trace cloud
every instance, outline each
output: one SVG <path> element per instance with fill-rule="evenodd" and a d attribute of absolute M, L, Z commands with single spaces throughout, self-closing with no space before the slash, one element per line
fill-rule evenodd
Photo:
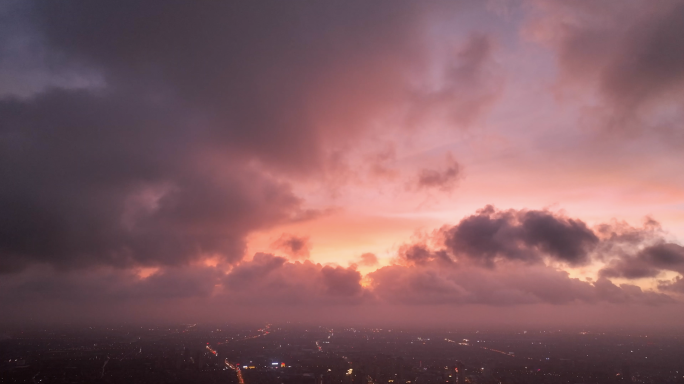
<path fill-rule="evenodd" d="M 684 294 L 684 279 L 682 276 L 678 276 L 669 281 L 659 281 L 658 288 L 659 290 L 667 292 L 672 292 L 680 294 Z"/>
<path fill-rule="evenodd" d="M 673 298 L 665 294 L 652 291 L 645 291 L 636 285 L 626 284 L 615 285 L 609 280 L 605 278 L 600 278 L 593 284 L 600 298 L 606 301 L 614 303 L 642 303 L 654 305 L 666 303 L 672 303 L 676 301 Z"/>
<path fill-rule="evenodd" d="M 311 247 L 310 239 L 305 236 L 297 236 L 289 234 L 282 234 L 280 238 L 275 241 L 271 246 L 272 248 L 286 253 L 291 259 L 305 258 L 303 259 L 309 258 Z"/>
<path fill-rule="evenodd" d="M 447 64 L 441 70 L 440 81 L 436 85 L 429 83 L 413 92 L 413 98 L 408 118 L 409 124 L 416 125 L 434 119 L 442 119 L 455 127 L 468 127 L 484 115 L 491 107 L 502 91 L 504 81 L 501 69 L 495 64 L 494 55 L 497 46 L 493 37 L 482 33 L 477 33 L 469 35 L 466 40 L 452 50 Z"/>
<path fill-rule="evenodd" d="M 292 220 L 304 212 L 300 199 L 292 193 L 289 186 L 239 162 L 219 165 L 198 157 L 192 145 L 184 145 L 183 117 L 131 95 L 97 97 L 85 91 L 76 92 L 56 90 L 25 101 L 1 100 L 0 172 L 8 187 L 0 190 L 0 203 L 4 212 L 0 219 L 0 272 L 16 271 L 33 263 L 46 263 L 62 268 L 77 268 L 104 264 L 122 267 L 141 265 L 182 265 L 209 255 L 233 262 L 242 258 L 245 235 L 253 230 Z"/>
<path fill-rule="evenodd" d="M 424 54 L 420 42 L 425 6 L 400 1 L 391 8 L 355 1 L 342 4 L 305 4 L 271 5 L 198 3 L 186 4 L 161 2 L 149 3 L 123 2 L 116 5 L 96 7 L 88 4 L 73 3 L 60 7 L 39 3 L 34 5 L 36 26 L 43 34 L 49 48 L 54 54 L 74 57 L 103 73 L 106 81 L 120 89 L 128 87 L 163 102 L 174 99 L 185 112 L 194 112 L 195 122 L 218 149 L 253 158 L 281 171 L 300 173 L 320 168 L 337 145 L 355 137 L 369 126 L 368 120 L 381 114 L 401 98 L 408 73 L 418 67 Z M 152 19 L 130 18 L 129 14 L 146 15 Z"/>
<path fill-rule="evenodd" d="M 500 267 L 495 270 L 472 266 L 456 267 L 448 267 L 434 261 L 426 264 L 409 266 L 394 265 L 381 268 L 369 274 L 373 293 L 383 302 L 406 305 L 453 305 L 482 304 L 498 306 L 543 304 L 564 305 L 575 303 L 634 303 L 657 304 L 675 302 L 672 298 L 665 294 L 649 291 L 642 291 L 639 287 L 632 285 L 624 285 L 616 286 L 606 279 L 600 279 L 594 283 L 570 277 L 567 272 L 543 265 L 514 266 L 507 262 L 500 262 Z"/>
<path fill-rule="evenodd" d="M 406 244 L 400 247 L 398 254 L 398 259 L 402 264 L 411 265 L 422 265 L 431 262 L 438 262 L 446 264 L 452 264 L 453 260 L 446 250 L 434 250 L 425 243 L 417 243 L 413 244 Z"/>
<path fill-rule="evenodd" d="M 560 88 L 571 89 L 580 86 L 587 87 L 598 94 L 601 113 L 605 115 L 603 123 L 607 128 L 620 131 L 637 130 L 641 127 L 656 128 L 665 125 L 667 129 L 675 129 L 671 114 L 674 109 L 679 117 L 682 111 L 678 106 L 684 98 L 681 87 L 684 82 L 684 70 L 680 64 L 684 58 L 684 6 L 676 2 L 649 4 L 637 2 L 625 2 L 618 4 L 608 1 L 597 1 L 590 4 L 571 2 L 538 2 L 537 17 L 533 17 L 527 29 L 528 35 L 552 47 L 557 55 L 560 72 Z M 585 99 L 593 98 L 584 94 Z"/>
<path fill-rule="evenodd" d="M 369 165 L 369 172 L 372 177 L 383 177 L 389 179 L 396 177 L 398 171 L 389 165 L 396 160 L 396 147 L 391 143 L 386 143 L 383 148 L 373 153 L 366 156 L 366 160 Z"/>
<path fill-rule="evenodd" d="M 243 304 L 302 305 L 317 305 L 352 304 L 361 302 L 368 293 L 360 284 L 361 276 L 354 266 L 348 268 L 321 265 L 307 260 L 291 262 L 282 257 L 264 253 L 256 253 L 251 261 L 244 261 L 224 276 L 225 296 L 228 300 L 236 300 Z"/>
<path fill-rule="evenodd" d="M 458 180 L 461 175 L 461 167 L 453 158 L 451 154 L 448 154 L 446 160 L 446 165 L 440 169 L 423 169 L 419 172 L 416 184 L 417 184 L 418 189 L 436 189 L 444 191 L 450 191 L 454 189 Z"/>
<path fill-rule="evenodd" d="M 610 277 L 620 277 L 630 279 L 634 279 L 650 277 L 656 277 L 664 271 L 673 271 L 684 275 L 684 247 L 677 244 L 663 242 L 659 244 L 649 246 L 640 250 L 634 255 L 628 254 L 612 260 L 608 265 L 599 272 L 601 276 Z"/>
<path fill-rule="evenodd" d="M 259 7 L 247 4 L 120 3 L 112 7 L 73 2 L 57 7 L 42 3 L 30 4 L 16 23 L 44 43 L 42 59 L 51 64 L 84 68 L 102 78 L 101 86 L 93 88 L 52 87 L 25 98 L 0 98 L 0 175 L 7 186 L 0 193 L 3 214 L 0 220 L 0 272 L 16 272 L 34 263 L 45 263 L 67 269 L 100 265 L 133 266 L 183 265 L 210 255 L 232 264 L 243 257 L 245 235 L 253 231 L 312 216 L 287 183 L 263 167 L 286 174 L 319 173 L 332 144 L 365 125 L 365 120 L 387 107 L 403 83 L 404 65 L 419 47 L 411 42 L 418 23 L 408 2 L 390 10 L 365 4 Z M 128 17 L 132 14 L 151 16 L 155 21 Z"/>
<path fill-rule="evenodd" d="M 609 278 L 617 277 L 628 278 L 655 277 L 664 269 L 684 274 L 684 248 L 676 244 L 664 242 L 660 225 L 649 217 L 643 228 L 635 228 L 621 222 L 597 225 L 594 230 L 579 220 L 546 210 L 499 210 L 491 206 L 486 206 L 475 214 L 464 218 L 456 226 L 446 226 L 419 241 L 405 244 L 399 248 L 395 264 L 378 269 L 368 275 L 373 293 L 382 301 L 405 305 L 414 304 L 481 304 L 496 305 L 594 303 L 602 302 L 658 304 L 676 301 L 664 292 L 679 292 L 679 280 L 661 282 L 658 292 L 630 284 L 615 285 Z M 597 281 L 574 279 L 557 265 L 583 266 L 606 260 L 607 264 L 599 273 Z M 632 256 L 635 250 L 639 250 L 637 256 Z"/>
<path fill-rule="evenodd" d="M 226 285 L 230 288 L 236 290 L 242 290 L 254 284 L 272 272 L 278 270 L 284 266 L 287 262 L 286 258 L 264 253 L 256 253 L 251 261 L 242 263 L 231 271 L 226 277 Z"/>
<path fill-rule="evenodd" d="M 22 7 L 10 27 L 13 41 L 25 38 L 33 44 L 26 47 L 58 75 L 72 72 L 98 81 L 71 87 L 55 81 L 0 97 L 0 177 L 8 187 L 0 190 L 0 272 L 16 272 L 32 264 L 44 263 L 66 269 L 106 265 L 119 267 L 185 265 L 208 256 L 233 265 L 243 257 L 245 235 L 280 224 L 316 216 L 289 184 L 294 181 L 333 179 L 344 170 L 347 153 L 363 137 L 400 129 L 406 124 L 377 124 L 433 97 L 415 90 L 416 79 L 429 74 L 428 20 L 447 4 L 400 1 L 390 7 L 358 1 L 335 4 L 236 4 L 122 1 L 111 5 L 96 5 L 86 2 L 49 3 L 33 2 Z M 458 53 L 455 67 L 449 70 L 449 94 L 436 99 L 455 101 L 461 121 L 471 120 L 470 96 L 480 105 L 479 85 L 484 85 L 492 46 L 488 37 L 474 35 Z M 428 170 L 421 178 L 423 186 L 449 188 L 458 169 L 453 164 L 433 174 Z M 9 45 L 0 43 L 1 57 L 10 56 Z"/>
<path fill-rule="evenodd" d="M 171 267 L 161 269 L 146 278 L 142 278 L 134 271 L 108 268 L 92 269 L 86 272 L 78 271 L 59 272 L 43 267 L 31 269 L 29 273 L 7 275 L 1 285 L 3 289 L 0 301 L 14 307 L 52 305 L 66 305 L 87 308 L 99 305 L 109 305 L 116 306 L 137 303 L 149 303 L 156 302 L 167 303 L 187 299 L 197 300 L 215 295 L 216 284 L 220 284 L 223 273 L 212 267 L 202 267 L 196 266 L 183 268 Z"/>
<path fill-rule="evenodd" d="M 326 266 L 321 269 L 321 272 L 327 293 L 334 296 L 352 297 L 360 295 L 363 289 L 360 283 L 361 279 L 361 274 L 353 268 L 346 268 L 338 266 L 334 267 L 330 266 Z"/>
<path fill-rule="evenodd" d="M 376 255 L 372 253 L 365 253 L 360 256 L 360 261 L 357 263 L 362 266 L 368 266 L 370 267 L 378 265 L 378 259 Z"/>
<path fill-rule="evenodd" d="M 280 227 L 316 218 L 328 211 L 319 190 L 353 179 L 355 165 L 371 178 L 364 187 L 334 201 L 365 208 L 381 188 L 377 179 L 406 182 L 411 190 L 452 192 L 462 177 L 462 166 L 450 156 L 444 161 L 403 168 L 427 148 L 466 148 L 445 134 L 457 128 L 476 139 L 471 152 L 517 143 L 536 141 L 496 126 L 515 103 L 493 109 L 503 91 L 508 69 L 536 88 L 536 62 L 510 60 L 515 24 L 488 26 L 491 15 L 465 14 L 481 31 L 453 22 L 461 3 L 397 1 L 390 6 L 362 1 L 295 3 L 137 1 L 125 0 L 114 3 L 30 1 L 0 9 L 0 111 L 0 274 L 0 306 L 21 317 L 41 313 L 102 316 L 160 311 L 174 316 L 254 313 L 289 309 L 298 312 L 340 309 L 352 318 L 375 306 L 396 305 L 415 313 L 414 305 L 456 308 L 469 305 L 524 306 L 611 303 L 665 303 L 682 291 L 680 278 L 662 272 L 683 273 L 681 246 L 665 241 L 661 228 L 652 222 L 639 229 L 617 222 L 590 228 L 584 221 L 548 210 L 502 210 L 488 206 L 426 238 L 400 246 L 391 264 L 363 276 L 354 264 L 347 268 L 310 261 L 311 241 L 302 225 L 296 235 L 284 233 L 269 251 L 245 258 L 245 239 L 256 232 L 285 231 Z M 541 4 L 528 32 L 552 48 L 559 61 L 559 85 L 588 91 L 610 127 L 629 128 L 642 119 L 646 128 L 681 120 L 682 5 L 610 2 Z M 560 268 L 593 266 L 605 263 L 597 281 L 579 280 Z M 656 293 L 614 279 L 667 276 Z M 379 265 L 376 255 L 367 252 L 356 259 L 364 272 Z M 504 97 L 526 99 L 529 89 L 518 89 Z M 137 271 L 149 267 L 157 271 L 142 279 Z M 396 214 L 392 201 L 380 207 Z M 486 135 L 471 130 L 482 123 Z M 216 267 L 205 266 L 206 259 L 217 260 Z"/>
<path fill-rule="evenodd" d="M 368 275 L 372 291 L 381 301 L 404 305 L 488 304 L 497 305 L 594 303 L 605 302 L 618 304 L 627 303 L 659 304 L 676 302 L 667 292 L 679 292 L 679 280 L 661 283 L 658 292 L 630 284 L 615 285 L 609 278 L 616 277 L 636 278 L 641 277 L 655 277 L 662 269 L 684 273 L 684 248 L 676 244 L 662 242 L 663 234 L 659 224 L 652 219 L 647 219 L 643 228 L 636 228 L 617 221 L 590 228 L 582 221 L 546 210 L 499 210 L 491 206 L 487 206 L 453 226 L 446 226 L 419 241 L 405 244 L 399 248 L 395 264 L 378 269 Z M 582 266 L 608 259 L 608 264 L 600 271 L 598 281 L 572 279 L 568 272 L 558 268 L 558 263 L 573 266 Z M 640 249 L 636 257 L 629 253 Z"/>
<path fill-rule="evenodd" d="M 345 267 L 315 263 L 309 260 L 295 261 L 268 253 L 257 253 L 249 260 L 237 261 L 226 269 L 198 264 L 183 267 L 163 266 L 144 278 L 134 270 L 109 267 L 95 267 L 85 270 L 58 270 L 44 266 L 32 266 L 24 272 L 6 275 L 0 282 L 0 306 L 11 308 L 12 316 L 5 321 L 21 320 L 35 316 L 42 317 L 54 310 L 64 314 L 55 318 L 66 320 L 140 319 L 147 318 L 172 320 L 230 313 L 238 318 L 261 319 L 265 316 L 299 316 L 305 313 L 308 320 L 327 318 L 319 311 L 359 319 L 372 318 L 385 319 L 396 311 L 415 311 L 417 305 L 426 313 L 437 314 L 444 310 L 471 306 L 501 308 L 520 307 L 533 312 L 545 306 L 569 308 L 580 305 L 587 311 L 601 303 L 619 306 L 630 304 L 660 306 L 679 305 L 677 299 L 682 291 L 681 276 L 659 282 L 658 291 L 644 289 L 636 285 L 613 283 L 608 277 L 630 277 L 625 273 L 608 276 L 605 272 L 596 280 L 575 278 L 552 261 L 550 247 L 537 236 L 500 237 L 507 240 L 506 246 L 496 246 L 498 256 L 486 259 L 486 264 L 448 248 L 440 248 L 440 240 L 448 239 L 449 229 L 459 228 L 474 217 L 491 219 L 504 218 L 504 224 L 493 226 L 517 234 L 528 220 L 541 220 L 552 229 L 562 228 L 572 234 L 578 226 L 570 224 L 572 219 L 545 211 L 500 211 L 487 207 L 457 225 L 435 232 L 433 238 L 400 247 L 393 263 L 362 276 L 355 266 Z M 681 271 L 684 257 L 681 246 L 669 242 L 642 247 L 635 260 L 653 269 Z M 520 254 L 541 252 L 530 259 L 500 256 L 510 251 L 514 243 L 521 248 Z M 363 254 L 360 259 L 367 266 L 378 265 L 374 254 Z M 605 258 L 627 263 L 633 259 Z M 618 237 L 632 241 L 633 236 Z"/>
<path fill-rule="evenodd" d="M 545 257 L 572 265 L 580 265 L 589 262 L 589 253 L 599 242 L 598 237 L 582 221 L 565 217 L 548 211 L 522 210 L 498 210 L 491 206 L 487 206 L 474 214 L 463 219 L 455 226 L 442 228 L 442 234 L 446 248 L 454 255 L 492 267 L 496 260 L 502 259 L 523 261 L 529 263 L 538 263 Z"/>

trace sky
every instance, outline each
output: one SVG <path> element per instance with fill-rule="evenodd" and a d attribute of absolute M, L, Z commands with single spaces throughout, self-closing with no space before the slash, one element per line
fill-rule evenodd
<path fill-rule="evenodd" d="M 149 321 L 295 321 L 438 326 L 499 325 L 638 327 L 681 327 L 684 304 L 684 2 L 601 1 L 260 1 L 238 2 L 183 1 L 51 2 L 8 0 L 0 4 L 0 302 L 6 323 Z"/>

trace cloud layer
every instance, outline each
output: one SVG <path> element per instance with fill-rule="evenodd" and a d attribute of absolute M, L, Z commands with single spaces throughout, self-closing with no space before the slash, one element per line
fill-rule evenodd
<path fill-rule="evenodd" d="M 19 311 L 23 316 L 36 315 L 46 308 L 61 304 L 75 307 L 74 316 L 84 312 L 94 314 L 120 307 L 120 315 L 132 316 L 131 309 L 149 306 L 155 309 L 149 316 L 167 315 L 178 319 L 177 304 L 204 313 L 209 308 L 238 308 L 249 313 L 291 316 L 293 310 L 346 308 L 348 314 L 375 316 L 391 307 L 425 307 L 429 311 L 475 305 L 493 307 L 527 306 L 533 311 L 539 306 L 647 305 L 653 307 L 680 307 L 681 275 L 670 281 L 661 281 L 657 289 L 644 289 L 632 283 L 615 283 L 609 279 L 616 277 L 630 279 L 657 276 L 664 271 L 675 271 L 681 274 L 684 257 L 681 246 L 645 235 L 629 236 L 608 235 L 607 224 L 590 229 L 582 222 L 551 211 L 530 211 L 500 210 L 487 206 L 452 227 L 443 227 L 428 238 L 401 246 L 393 262 L 362 276 L 356 263 L 346 267 L 294 260 L 268 253 L 257 253 L 249 260 L 242 260 L 227 270 L 212 266 L 164 267 L 145 277 L 124 269 L 100 268 L 81 273 L 63 272 L 42 268 L 19 274 L 8 275 L 0 285 L 0 302 Z M 559 265 L 581 265 L 605 259 L 605 266 L 597 280 L 573 277 Z M 656 225 L 650 222 L 642 229 L 612 224 L 614 230 L 632 234 L 651 231 Z M 375 254 L 363 254 L 359 264 L 369 268 L 379 263 Z M 479 242 L 458 243 L 462 231 L 466 231 L 469 239 L 478 239 L 495 246 L 478 247 Z M 566 246 L 566 239 L 581 239 L 572 244 L 586 243 L 587 247 Z M 631 240 L 628 248 L 618 247 L 627 237 Z M 540 222 L 545 224 L 543 231 L 537 227 Z"/>
<path fill-rule="evenodd" d="M 681 208 L 684 186 L 680 173 L 684 90 L 684 6 L 675 2 L 644 5 L 640 2 L 523 2 L 493 6 L 488 2 L 447 2 L 441 1 L 236 3 L 122 0 L 115 3 L 26 1 L 0 4 L 0 307 L 12 309 L 16 320 L 58 312 L 64 306 L 74 317 L 89 314 L 94 318 L 145 315 L 178 319 L 184 314 L 273 315 L 284 313 L 321 318 L 320 307 L 329 315 L 393 317 L 423 307 L 435 312 L 472 306 L 505 311 L 511 308 L 626 308 L 635 304 L 680 311 L 684 269 Z M 624 213 L 631 220 L 653 214 L 672 234 L 651 218 L 640 228 L 621 221 Z"/>

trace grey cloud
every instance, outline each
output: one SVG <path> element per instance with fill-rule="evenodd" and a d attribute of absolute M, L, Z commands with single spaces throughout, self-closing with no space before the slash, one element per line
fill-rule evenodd
<path fill-rule="evenodd" d="M 93 268 L 83 271 L 58 271 L 45 267 L 33 267 L 24 272 L 5 276 L 0 282 L 0 305 L 11 310 L 4 321 L 25 319 L 52 313 L 53 319 L 96 319 L 100 320 L 153 318 L 174 321 L 185 318 L 195 319 L 220 313 L 243 318 L 246 313 L 254 316 L 305 311 L 342 311 L 353 318 L 367 314 L 388 317 L 387 307 L 415 312 L 415 306 L 439 312 L 439 308 L 459 308 L 470 305 L 487 306 L 496 308 L 519 306 L 532 310 L 541 305 L 565 306 L 580 304 L 594 306 L 600 303 L 661 305 L 677 303 L 668 293 L 682 293 L 681 277 L 661 282 L 658 293 L 628 284 L 616 285 L 603 276 L 594 282 L 572 278 L 565 271 L 539 264 L 520 264 L 513 260 L 497 260 L 498 268 L 483 268 L 473 264 L 447 263 L 435 258 L 422 260 L 420 264 L 396 264 L 380 268 L 364 277 L 370 284 L 365 287 L 361 285 L 362 276 L 354 267 L 324 266 L 307 261 L 289 262 L 286 258 L 258 252 L 251 260 L 239 262 L 226 273 L 218 268 L 205 266 L 163 267 L 146 278 L 141 278 L 131 270 L 111 268 Z"/>
<path fill-rule="evenodd" d="M 563 87 L 570 87 L 582 83 L 597 91 L 602 99 L 600 107 L 607 116 L 603 122 L 610 129 L 618 131 L 658 128 L 643 115 L 663 106 L 677 109 L 683 99 L 684 70 L 681 64 L 684 58 L 684 5 L 678 2 L 661 2 L 657 3 L 596 1 L 590 4 L 574 2 L 540 3 L 541 17 L 534 28 L 542 28 L 541 33 L 551 44 L 558 56 Z M 678 130 L 678 126 L 670 126 L 670 133 Z"/>
<path fill-rule="evenodd" d="M 330 266 L 326 266 L 321 269 L 321 272 L 327 293 L 334 296 L 342 296 L 351 297 L 360 295 L 362 293 L 363 289 L 360 283 L 361 279 L 361 274 L 353 268 L 344 268 L 339 266 L 335 267 Z"/>
<path fill-rule="evenodd" d="M 673 279 L 669 281 L 659 281 L 658 288 L 659 290 L 667 292 L 673 292 L 681 294 L 684 294 L 684 279 L 682 276 L 678 276 Z"/>
<path fill-rule="evenodd" d="M 244 304 L 302 305 L 315 304 L 357 304 L 363 301 L 368 297 L 368 292 L 360 285 L 361 275 L 353 266 L 349 268 L 326 266 L 306 260 L 302 261 L 288 262 L 286 258 L 264 253 L 257 253 L 251 261 L 244 261 L 232 269 L 224 278 L 224 283 L 228 300 L 237 300 Z"/>
<path fill-rule="evenodd" d="M 230 289 L 240 290 L 249 289 L 250 286 L 258 282 L 273 271 L 280 269 L 287 262 L 286 258 L 264 253 L 256 253 L 253 257 L 252 261 L 243 263 L 235 267 L 225 278 L 226 284 Z"/>
<path fill-rule="evenodd" d="M 628 284 L 622 284 L 618 286 L 614 284 L 609 280 L 605 278 L 600 278 L 593 284 L 596 289 L 600 297 L 604 300 L 615 303 L 641 303 L 654 305 L 659 304 L 676 302 L 673 298 L 665 294 L 652 291 L 643 291 L 639 286 Z"/>
<path fill-rule="evenodd" d="M 417 243 L 419 244 L 408 244 L 401 247 L 398 253 L 398 257 L 401 262 L 408 265 L 420 265 L 435 261 L 437 262 L 449 264 L 453 262 L 453 260 L 445 250 L 434 250 L 425 244 Z"/>
<path fill-rule="evenodd" d="M 209 254 L 231 264 L 242 259 L 246 234 L 291 220 L 303 220 L 315 216 L 283 181 L 291 177 L 317 177 L 326 172 L 335 172 L 351 142 L 372 131 L 375 121 L 428 97 L 413 94 L 410 81 L 425 71 L 427 19 L 435 10 L 459 7 L 439 2 L 394 2 L 392 6 L 368 2 L 267 4 L 166 1 L 99 3 L 77 0 L 60 2 L 26 2 L 7 30 L 38 45 L 40 61 L 58 73 L 74 73 L 98 79 L 97 86 L 71 86 L 49 82 L 21 93 L 23 98 L 0 98 L 0 176 L 7 187 L 0 190 L 0 272 L 18 271 L 32 263 L 45 263 L 66 269 L 100 265 L 129 266 L 183 265 Z M 460 87 L 459 105 L 466 103 L 482 77 L 478 65 L 488 62 L 490 47 L 487 38 L 473 38 L 459 54 L 452 91 Z M 427 184 L 452 180 L 451 171 L 423 177 Z M 0 57 L 16 56 L 3 42 Z M 477 84 L 466 84 L 472 74 Z"/>
<path fill-rule="evenodd" d="M 93 269 L 86 272 L 78 271 L 59 272 L 46 268 L 33 269 L 28 273 L 24 273 L 5 276 L 1 284 L 2 290 L 0 302 L 12 306 L 34 305 L 38 307 L 47 303 L 64 304 L 87 307 L 100 304 L 107 305 L 124 305 L 136 302 L 155 302 L 168 300 L 208 298 L 214 294 L 216 284 L 220 284 L 222 273 L 211 267 L 187 267 L 181 268 L 169 267 L 157 271 L 143 280 L 133 271 L 107 268 Z"/>
<path fill-rule="evenodd" d="M 340 4 L 285 4 L 153 2 L 122 1 L 115 4 L 96 4 L 85 1 L 67 1 L 60 4 L 33 2 L 24 5 L 14 21 L 13 33 L 29 33 L 41 43 L 42 59 L 50 66 L 80 69 L 101 77 L 102 85 L 94 88 L 47 88 L 25 99 L 0 98 L 0 177 L 6 187 L 0 191 L 0 272 L 18 271 L 33 263 L 45 263 L 66 269 L 100 265 L 129 266 L 184 265 L 206 255 L 217 256 L 229 264 L 243 257 L 245 235 L 289 220 L 301 220 L 315 216 L 272 171 L 287 171 L 281 175 L 321 173 L 328 152 L 339 149 L 331 145 L 364 129 L 366 120 L 388 106 L 401 91 L 405 74 L 422 48 L 414 36 L 420 36 L 421 7 L 405 1 L 391 8 L 359 2 Z"/>
<path fill-rule="evenodd" d="M 661 242 L 661 243 L 646 247 L 634 254 L 626 254 L 611 261 L 608 266 L 599 271 L 601 275 L 607 277 L 621 277 L 629 279 L 634 279 L 657 276 L 663 271 L 674 271 L 684 275 L 684 247 L 677 244 Z"/>
<path fill-rule="evenodd" d="M 56 55 L 70 55 L 103 72 L 108 84 L 142 93 L 158 99 L 180 100 L 187 113 L 193 112 L 198 122 L 209 128 L 207 133 L 217 147 L 260 160 L 273 167 L 294 172 L 310 171 L 322 165 L 327 150 L 322 145 L 344 140 L 365 127 L 367 118 L 387 107 L 401 96 L 407 72 L 422 55 L 419 39 L 424 6 L 409 2 L 397 2 L 391 7 L 357 1 L 341 3 L 308 3 L 270 4 L 161 1 L 144 3 L 125 1 L 114 4 L 94 4 L 82 1 L 70 1 L 59 5 L 37 2 L 34 7 L 36 24 Z"/>
<path fill-rule="evenodd" d="M 360 285 L 361 274 L 353 268 L 325 266 L 309 262 L 288 262 L 286 258 L 258 252 L 250 261 L 243 261 L 226 273 L 219 268 L 207 266 L 162 267 L 143 279 L 133 270 L 107 267 L 91 268 L 84 270 L 60 271 L 44 266 L 33 266 L 23 272 L 7 275 L 0 279 L 0 306 L 11 309 L 12 314 L 6 318 L 26 318 L 36 315 L 54 312 L 54 317 L 75 319 L 81 316 L 99 317 L 105 314 L 139 320 L 151 314 L 163 314 L 169 321 L 177 321 L 191 311 L 204 316 L 217 312 L 225 313 L 225 309 L 235 309 L 272 307 L 345 306 L 361 304 L 371 299 L 369 292 Z"/>
<path fill-rule="evenodd" d="M 0 204 L 3 208 L 0 225 L 0 270 L 5 272 L 20 269 L 31 263 L 46 263 L 65 268 L 81 267 L 104 264 L 126 267 L 136 265 L 180 265 L 207 254 L 219 254 L 225 261 L 232 262 L 242 257 L 244 236 L 252 230 L 289 220 L 302 212 L 300 201 L 286 185 L 239 164 L 217 165 L 197 159 L 195 146 L 182 144 L 193 134 L 180 129 L 184 118 L 165 108 L 158 108 L 152 103 L 132 97 L 117 95 L 97 97 L 85 91 L 63 91 L 55 90 L 25 102 L 13 100 L 0 101 L 0 113 L 4 117 L 0 123 L 0 173 L 7 186 L 0 191 Z"/>
<path fill-rule="evenodd" d="M 588 303 L 593 304 L 601 302 L 659 304 L 676 302 L 666 294 L 649 291 L 642 291 L 639 287 L 631 285 L 616 286 L 606 279 L 601 279 L 594 283 L 569 277 L 567 272 L 541 265 L 512 268 L 485 269 L 469 266 L 458 268 L 447 268 L 433 262 L 419 266 L 407 266 L 395 265 L 381 268 L 369 275 L 374 293 L 380 300 L 396 304 L 413 305 L 449 305 L 482 304 L 501 306 L 528 304 L 543 304 L 563 305 L 573 303 Z"/>
<path fill-rule="evenodd" d="M 680 86 L 684 80 L 684 69 L 681 64 L 684 60 L 684 4 L 673 3 L 646 20 L 637 23 L 627 31 L 616 55 L 610 58 L 608 66 L 603 69 L 601 87 L 604 92 L 615 103 L 620 103 L 625 110 L 636 108 L 654 99 L 668 94 L 668 91 Z"/>
<path fill-rule="evenodd" d="M 589 261 L 589 253 L 599 242 L 598 237 L 582 221 L 565 217 L 546 211 L 523 210 L 519 211 L 512 210 L 500 211 L 491 206 L 487 206 L 476 213 L 460 221 L 456 226 L 443 228 L 444 243 L 449 251 L 456 255 L 491 266 L 498 259 L 519 260 L 531 263 L 537 263 L 545 256 L 573 265 L 583 264 Z"/>

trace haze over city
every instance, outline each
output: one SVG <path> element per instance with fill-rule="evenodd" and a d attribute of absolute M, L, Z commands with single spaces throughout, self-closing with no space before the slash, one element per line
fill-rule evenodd
<path fill-rule="evenodd" d="M 331 327 L 363 327 L 475 331 L 481 329 L 606 331 L 680 331 L 684 314 L 684 108 L 684 2 L 678 1 L 181 1 L 3 1 L 0 9 L 0 326 L 73 326 L 169 325 L 166 335 L 181 335 L 189 324 L 295 324 Z M 175 355 L 187 354 L 175 367 L 199 366 L 179 341 Z M 405 368 L 393 357 L 393 374 Z"/>

